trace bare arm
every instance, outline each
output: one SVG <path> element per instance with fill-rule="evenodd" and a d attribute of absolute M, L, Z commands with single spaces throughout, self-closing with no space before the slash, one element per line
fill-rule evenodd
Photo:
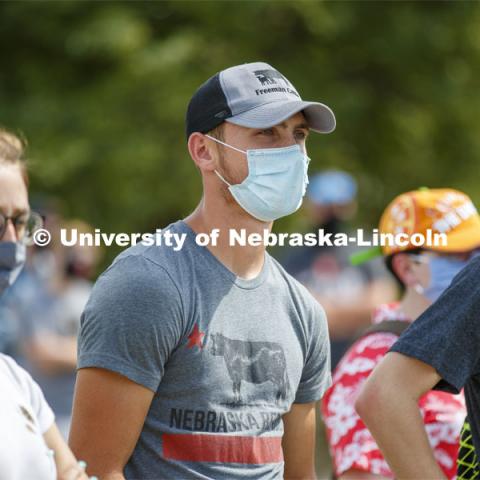
<path fill-rule="evenodd" d="M 45 442 L 50 449 L 54 451 L 55 455 L 54 457 L 57 471 L 57 480 L 89 480 L 84 470 L 79 465 L 72 452 L 66 443 L 56 425 L 54 423 L 43 435 Z"/>
<path fill-rule="evenodd" d="M 434 457 L 425 429 L 418 405 L 419 398 L 435 386 L 441 378 L 434 368 L 420 361 L 394 352 L 387 354 L 366 382 L 357 399 L 355 407 L 374 437 L 393 471 L 397 479 L 446 479 Z"/>
<path fill-rule="evenodd" d="M 27 357 L 33 363 L 45 374 L 53 375 L 64 372 L 74 372 L 76 368 L 77 358 L 77 336 L 64 336 L 53 334 L 45 334 L 34 337 L 25 344 L 24 353 Z"/>
<path fill-rule="evenodd" d="M 124 480 L 123 470 L 136 445 L 152 400 L 154 392 L 130 380 L 123 376 L 107 370 L 96 368 L 86 368 L 78 370 L 69 443 L 76 456 L 87 462 L 89 470 L 103 480 Z"/>
<path fill-rule="evenodd" d="M 290 411 L 283 416 L 284 428 L 284 434 L 282 443 L 285 465 L 284 476 L 285 480 L 310 480 L 316 478 L 315 473 L 314 457 L 315 443 L 315 403 L 294 403 Z"/>

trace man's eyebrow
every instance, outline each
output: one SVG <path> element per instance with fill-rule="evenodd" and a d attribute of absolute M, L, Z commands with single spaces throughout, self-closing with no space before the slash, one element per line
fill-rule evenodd
<path fill-rule="evenodd" d="M 295 124 L 294 129 L 302 128 L 300 129 L 309 129 L 309 127 L 308 123 L 304 122 L 301 123 L 296 125 Z M 286 128 L 288 127 L 286 122 L 283 122 L 277 125 L 276 126 L 284 128 Z"/>

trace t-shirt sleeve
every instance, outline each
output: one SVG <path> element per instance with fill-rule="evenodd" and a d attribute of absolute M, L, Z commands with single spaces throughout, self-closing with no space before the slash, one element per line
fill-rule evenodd
<path fill-rule="evenodd" d="M 464 387 L 468 378 L 480 371 L 480 257 L 475 257 L 454 279 L 451 285 L 432 306 L 427 309 L 406 331 L 394 345 L 391 350 L 417 359 L 435 368 L 443 380 L 435 388 L 457 393 Z"/>
<path fill-rule="evenodd" d="M 29 404 L 35 417 L 41 432 L 43 434 L 52 426 L 55 420 L 54 414 L 47 402 L 38 384 L 36 383 L 28 372 L 17 364 L 12 358 L 2 355 L 2 357 L 7 365 L 8 369 L 13 380 L 18 386 L 27 403 Z"/>
<path fill-rule="evenodd" d="M 116 260 L 109 269 L 100 276 L 95 285 L 89 300 L 82 315 L 78 343 L 78 369 L 90 367 L 102 368 L 118 373 L 155 392 L 164 374 L 164 366 L 173 350 L 181 339 L 184 330 L 183 323 L 184 315 L 179 291 L 171 277 L 163 267 L 140 255 L 129 255 Z"/>
<path fill-rule="evenodd" d="M 314 301 L 307 336 L 307 348 L 304 366 L 294 402 L 297 403 L 305 403 L 314 402 L 320 400 L 331 384 L 330 349 L 330 345 L 327 322 L 325 312 L 318 302 Z"/>

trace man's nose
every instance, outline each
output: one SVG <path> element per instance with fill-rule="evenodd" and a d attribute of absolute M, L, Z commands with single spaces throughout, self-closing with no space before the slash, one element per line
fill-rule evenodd
<path fill-rule="evenodd" d="M 17 233 L 14 225 L 12 220 L 11 219 L 7 219 L 6 229 L 1 241 L 7 242 L 14 242 L 18 241 Z"/>

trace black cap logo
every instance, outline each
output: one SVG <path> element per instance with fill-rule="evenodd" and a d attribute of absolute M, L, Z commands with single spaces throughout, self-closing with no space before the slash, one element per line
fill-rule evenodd
<path fill-rule="evenodd" d="M 290 82 L 279 72 L 273 69 L 265 69 L 263 70 L 257 70 L 253 72 L 261 84 L 262 86 L 269 85 L 277 85 L 279 82 L 276 80 L 282 80 L 286 86 L 290 86 Z"/>

